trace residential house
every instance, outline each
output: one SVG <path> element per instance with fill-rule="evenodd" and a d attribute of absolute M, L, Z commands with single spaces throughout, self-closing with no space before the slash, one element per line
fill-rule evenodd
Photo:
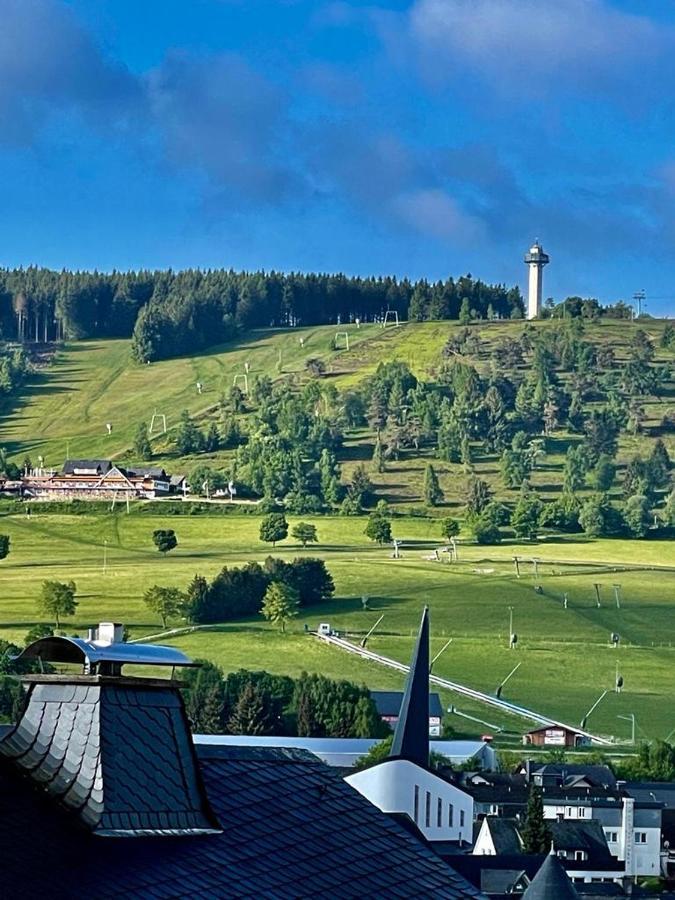
<path fill-rule="evenodd" d="M 379 717 L 394 730 L 398 721 L 403 700 L 403 692 L 391 691 L 371 691 L 371 697 L 374 701 Z M 439 693 L 429 693 L 429 737 L 440 737 L 443 711 Z"/>
<path fill-rule="evenodd" d="M 622 882 L 625 874 L 625 867 L 611 853 L 600 823 L 592 820 L 583 822 L 560 819 L 549 823 L 552 841 L 552 848 L 574 883 Z M 524 853 L 522 833 L 524 820 L 501 818 L 487 816 L 482 820 L 473 850 L 474 856 L 496 856 L 503 855 L 513 858 Z"/>
<path fill-rule="evenodd" d="M 590 738 L 586 735 L 574 730 L 561 725 L 548 725 L 527 732 L 523 737 L 523 744 L 529 744 L 537 746 L 562 747 L 566 747 L 570 748 L 590 744 Z"/>

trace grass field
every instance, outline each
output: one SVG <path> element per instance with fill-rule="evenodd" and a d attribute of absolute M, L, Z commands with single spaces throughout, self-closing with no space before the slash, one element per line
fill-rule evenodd
<path fill-rule="evenodd" d="M 283 637 L 261 619 L 175 638 L 174 642 L 194 656 L 212 659 L 227 670 L 245 667 L 296 674 L 303 669 L 356 680 L 381 688 L 400 686 L 398 675 L 327 647 L 303 633 L 303 625 L 329 621 L 340 630 L 361 636 L 382 612 L 386 616 L 370 647 L 407 662 L 422 605 L 430 605 L 433 645 L 438 650 L 450 636 L 454 642 L 434 668 L 438 674 L 484 690 L 492 691 L 518 660 L 524 663 L 504 693 L 508 698 L 548 714 L 577 722 L 604 689 L 613 687 L 617 660 L 626 683 L 622 695 L 609 694 L 588 723 L 599 732 L 626 736 L 626 724 L 616 716 L 635 711 L 641 735 L 665 737 L 675 726 L 670 698 L 675 690 L 675 570 L 675 547 L 669 542 L 559 541 L 532 546 L 483 548 L 462 544 L 458 564 L 436 563 L 422 558 L 437 541 L 437 528 L 431 520 L 396 518 L 393 533 L 405 541 L 403 560 L 390 560 L 388 551 L 364 541 L 364 519 L 316 518 L 321 545 L 309 552 L 325 559 L 336 581 L 336 599 L 325 607 L 310 609 Z M 43 579 L 76 580 L 80 604 L 77 615 L 67 623 L 68 631 L 80 631 L 101 619 L 114 618 L 130 626 L 134 637 L 159 630 L 142 603 L 143 590 L 154 583 L 184 587 L 195 572 L 212 577 L 222 566 L 263 559 L 272 549 L 258 540 L 259 518 L 250 516 L 158 518 L 134 515 L 73 516 L 41 515 L 34 511 L 30 518 L 10 515 L 0 519 L 0 530 L 12 536 L 12 554 L 0 564 L 2 637 L 18 640 L 36 620 L 35 603 Z M 180 546 L 163 560 L 150 542 L 153 528 L 175 527 Z M 464 711 L 513 730 L 524 725 L 456 697 L 447 699 Z M 531 563 L 524 563 L 517 580 L 511 558 L 514 552 L 547 560 L 538 566 L 543 594 L 535 593 Z M 513 607 L 519 650 L 508 651 L 509 605 Z M 302 553 L 299 547 L 286 540 L 273 553 L 289 558 Z M 623 645 L 617 651 L 608 646 L 611 631 L 620 633 Z M 622 609 L 616 609 L 612 584 L 621 583 Z M 602 608 L 597 609 L 593 584 L 601 583 Z M 634 571 L 613 571 L 629 564 L 645 566 Z M 369 595 L 369 611 L 362 610 L 361 595 Z M 563 609 L 562 594 L 568 593 L 568 610 Z M 103 573 L 104 541 L 107 567 Z M 477 724 L 468 731 L 486 730 Z"/>

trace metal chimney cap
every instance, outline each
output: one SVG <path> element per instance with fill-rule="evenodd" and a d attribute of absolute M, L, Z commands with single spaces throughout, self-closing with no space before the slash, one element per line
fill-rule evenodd
<path fill-rule="evenodd" d="M 15 659 L 42 659 L 49 662 L 73 663 L 97 667 L 101 663 L 114 663 L 118 665 L 143 665 L 178 666 L 187 667 L 200 665 L 195 663 L 181 651 L 172 646 L 149 644 L 130 644 L 122 642 L 104 643 L 76 637 L 52 636 L 39 639 L 28 646 Z"/>

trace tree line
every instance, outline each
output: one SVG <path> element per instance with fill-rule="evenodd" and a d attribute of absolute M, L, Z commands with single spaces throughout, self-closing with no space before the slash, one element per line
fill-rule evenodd
<path fill-rule="evenodd" d="M 238 331 L 259 327 L 281 327 L 379 320 L 387 310 L 395 311 L 401 319 L 458 318 L 463 303 L 474 318 L 523 317 L 524 304 L 518 288 L 486 284 L 469 276 L 431 283 L 391 277 L 349 277 L 343 274 L 258 272 L 236 272 L 232 270 L 138 271 L 102 273 L 32 268 L 0 269 L 0 340 L 47 343 L 67 339 L 133 336 L 133 355 L 142 362 L 193 352 L 234 337 Z"/>
<path fill-rule="evenodd" d="M 196 574 L 184 592 L 174 588 L 155 585 L 148 589 L 144 597 L 145 604 L 161 618 L 164 627 L 170 618 L 181 618 L 193 624 L 219 623 L 262 614 L 284 627 L 287 620 L 294 617 L 300 609 L 324 603 L 331 599 L 335 590 L 333 579 L 323 560 L 303 557 L 288 562 L 269 556 L 262 565 L 253 561 L 241 567 L 225 567 L 210 581 Z M 285 590 L 280 594 L 278 590 L 271 590 L 274 585 L 281 585 Z"/>
<path fill-rule="evenodd" d="M 367 687 L 344 681 L 335 681 L 321 675 L 302 673 L 298 679 L 259 671 L 240 670 L 226 675 L 215 665 L 201 659 L 199 668 L 187 670 L 183 675 L 182 690 L 192 730 L 196 733 L 227 733 L 243 735 L 295 735 L 311 737 L 381 737 L 389 732 L 388 726 L 381 721 Z"/>

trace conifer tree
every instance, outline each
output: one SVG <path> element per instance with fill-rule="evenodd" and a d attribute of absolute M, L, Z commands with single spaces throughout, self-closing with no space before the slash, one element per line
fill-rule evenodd
<path fill-rule="evenodd" d="M 439 483 L 438 477 L 434 469 L 432 464 L 427 464 L 425 469 L 424 488 L 424 499 L 426 504 L 430 506 L 436 506 L 443 501 L 444 495 Z"/>
<path fill-rule="evenodd" d="M 549 852 L 551 843 L 551 832 L 544 817 L 544 809 L 541 791 L 534 785 L 529 792 L 525 825 L 522 831 L 523 852 L 527 854 L 543 854 Z"/>
<path fill-rule="evenodd" d="M 385 459 L 379 432 L 378 431 L 372 457 L 372 467 L 375 472 L 380 473 L 385 472 Z"/>
<path fill-rule="evenodd" d="M 138 425 L 134 441 L 134 453 L 140 460 L 146 460 L 152 458 L 152 450 L 148 430 L 148 426 L 146 422 L 142 422 Z"/>
<path fill-rule="evenodd" d="M 228 730 L 231 734 L 242 735 L 259 735 L 272 733 L 266 712 L 264 700 L 260 687 L 249 681 L 243 688 L 235 705 L 227 724 Z"/>

